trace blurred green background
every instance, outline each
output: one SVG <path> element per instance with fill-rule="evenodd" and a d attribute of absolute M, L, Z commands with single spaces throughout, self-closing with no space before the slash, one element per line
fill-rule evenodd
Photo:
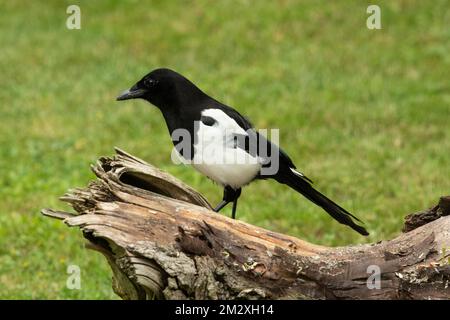
<path fill-rule="evenodd" d="M 221 199 L 223 191 L 191 168 L 172 164 L 170 160 L 171 145 L 165 124 L 158 110 L 142 101 L 116 102 L 115 96 L 153 68 L 165 66 L 184 74 L 211 95 L 249 116 L 258 128 L 280 128 L 280 144 L 291 156 L 299 168 L 315 181 L 315 186 L 365 221 L 371 236 L 366 239 L 336 221 L 293 191 L 274 182 L 262 181 L 245 188 L 239 204 L 239 218 L 256 225 L 325 245 L 341 245 L 378 241 L 399 235 L 405 214 L 433 206 L 441 195 L 450 193 L 450 90 L 449 1 L 206 1 L 2 1 L 0 13 L 0 223 L 0 298 L 117 299 L 111 288 L 111 273 L 105 260 L 99 254 L 85 249 L 81 232 L 39 215 L 41 207 L 69 208 L 57 200 L 69 187 L 84 186 L 94 177 L 88 166 L 100 156 L 113 154 L 113 146 L 118 146 L 173 174 L 199 190 L 214 204 Z M 366 29 L 367 5 L 376 3 L 382 8 L 382 30 Z M 67 268 L 71 263 L 81 267 L 81 290 L 66 289 Z M 72 3 L 81 7 L 81 30 L 68 30 L 66 9 Z M 231 207 L 222 213 L 229 215 Z"/>

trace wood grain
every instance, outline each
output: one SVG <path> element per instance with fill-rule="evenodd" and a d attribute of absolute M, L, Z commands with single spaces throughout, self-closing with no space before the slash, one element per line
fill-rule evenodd
<path fill-rule="evenodd" d="M 172 176 L 117 148 L 114 157 L 103 157 L 91 168 L 98 178 L 85 188 L 71 190 L 60 199 L 71 204 L 76 213 L 45 209 L 41 211 L 44 215 L 63 220 L 68 226 L 80 228 L 91 249 L 101 252 L 107 259 L 113 272 L 113 290 L 124 299 L 377 299 L 450 299 L 450 266 L 448 261 L 450 252 L 450 236 L 449 197 L 442 197 L 438 205 L 430 209 L 408 217 L 403 234 L 394 239 L 377 243 L 334 248 L 315 245 L 294 237 L 277 233 L 214 213 L 206 199 L 193 189 Z M 380 288 L 369 289 L 371 268 L 380 269 Z"/>

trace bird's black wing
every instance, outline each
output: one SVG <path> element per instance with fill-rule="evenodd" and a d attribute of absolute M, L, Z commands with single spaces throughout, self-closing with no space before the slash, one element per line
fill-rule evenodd
<path fill-rule="evenodd" d="M 270 162 L 271 155 L 278 155 L 279 165 L 291 169 L 296 169 L 295 165 L 289 156 L 282 149 L 255 130 L 250 120 L 231 107 L 221 104 L 220 105 L 220 109 L 224 111 L 229 116 L 235 120 L 240 127 L 247 131 L 248 136 L 244 136 L 236 134 L 235 146 L 244 150 L 252 156 L 259 156 Z M 312 180 L 307 177 L 302 173 L 298 172 L 300 176 L 312 184 Z M 264 145 L 265 150 L 260 150 Z M 265 163 L 266 167 L 271 163 Z M 266 178 L 268 177 L 261 176 L 259 178 Z M 249 147 L 253 145 L 253 148 Z M 255 149 L 254 146 L 258 146 Z"/>
<path fill-rule="evenodd" d="M 218 101 L 216 107 L 220 109 L 226 114 L 230 117 L 235 120 L 238 125 L 245 130 L 253 129 L 253 125 L 248 118 L 240 114 L 239 112 L 232 108 L 219 102 Z"/>
<path fill-rule="evenodd" d="M 278 162 L 279 170 L 284 171 L 290 171 L 312 184 L 312 180 L 307 177 L 302 173 L 297 171 L 295 166 L 289 156 L 280 148 L 261 134 L 253 129 L 247 129 L 247 135 L 235 134 L 234 137 L 235 147 L 242 149 L 254 157 L 258 157 L 263 160 L 263 167 L 268 167 L 274 164 L 271 162 L 276 159 Z M 258 179 L 274 178 L 278 174 L 278 171 L 268 175 L 259 174 Z"/>

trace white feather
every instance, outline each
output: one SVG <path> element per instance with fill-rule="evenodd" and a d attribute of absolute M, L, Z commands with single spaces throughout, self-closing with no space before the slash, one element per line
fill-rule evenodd
<path fill-rule="evenodd" d="M 239 126 L 236 121 L 220 110 L 216 109 L 207 109 L 202 112 L 202 116 L 207 116 L 213 118 L 216 122 L 213 126 L 208 126 L 199 121 L 197 133 L 197 140 L 194 144 L 194 152 L 193 165 L 195 169 L 207 176 L 219 184 L 231 186 L 235 189 L 242 187 L 252 181 L 259 172 L 261 168 L 261 162 L 259 158 L 252 156 L 245 151 L 239 148 L 235 148 L 234 134 L 247 135 L 246 131 Z"/>

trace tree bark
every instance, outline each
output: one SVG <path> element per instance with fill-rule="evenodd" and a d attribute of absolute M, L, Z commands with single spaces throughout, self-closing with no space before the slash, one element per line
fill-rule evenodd
<path fill-rule="evenodd" d="M 280 234 L 214 213 L 205 198 L 184 183 L 135 157 L 116 148 L 117 155 L 113 157 L 102 157 L 92 169 L 98 179 L 90 183 L 87 188 L 71 190 L 60 199 L 69 203 L 77 213 L 71 213 L 48 209 L 41 210 L 44 215 L 63 220 L 69 226 L 78 226 L 91 247 L 105 256 L 113 271 L 113 290 L 124 299 L 378 299 L 450 299 L 450 262 L 450 197 L 442 197 L 438 205 L 429 210 L 407 217 L 404 233 L 392 240 L 369 244 L 340 247 L 326 247 L 314 244 L 286 235 Z"/>

